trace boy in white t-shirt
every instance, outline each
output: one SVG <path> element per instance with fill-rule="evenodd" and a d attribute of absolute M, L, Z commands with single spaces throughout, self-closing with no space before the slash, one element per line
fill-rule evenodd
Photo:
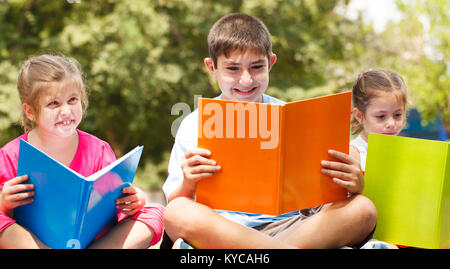
<path fill-rule="evenodd" d="M 275 216 L 228 211 L 217 211 L 195 201 L 196 183 L 200 180 L 205 180 L 221 169 L 220 165 L 210 158 L 212 152 L 197 147 L 197 139 L 198 109 L 183 120 L 177 132 L 169 163 L 169 175 L 163 187 L 168 203 L 164 216 L 165 231 L 172 241 L 182 238 L 195 248 L 337 248 L 345 245 L 358 247 L 369 240 L 376 224 L 376 209 L 372 202 L 366 197 L 359 195 L 363 189 L 363 177 L 358 161 L 346 154 L 330 150 L 330 156 L 339 161 L 322 163 L 322 173 L 333 178 L 336 183 L 345 187 L 351 195 L 345 200 L 315 208 L 291 212 L 280 216 Z M 281 104 L 284 102 L 264 94 L 269 82 L 269 72 L 278 58 L 272 52 L 270 34 L 265 25 L 259 20 L 246 14 L 236 13 L 224 16 L 215 23 L 208 36 L 208 44 L 210 57 L 203 60 L 207 68 L 217 82 L 222 92 L 218 99 Z"/>

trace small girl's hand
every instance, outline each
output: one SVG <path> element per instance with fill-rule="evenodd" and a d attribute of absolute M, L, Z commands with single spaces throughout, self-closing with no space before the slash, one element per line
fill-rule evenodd
<path fill-rule="evenodd" d="M 362 193 L 364 186 L 364 177 L 360 168 L 359 162 L 354 158 L 344 153 L 333 150 L 329 150 L 329 155 L 339 161 L 322 161 L 322 173 L 333 178 L 333 181 L 337 184 L 347 189 L 348 192 L 352 194 L 357 194 Z"/>
<path fill-rule="evenodd" d="M 146 199 L 144 193 L 138 188 L 133 186 L 129 186 L 122 189 L 122 193 L 127 194 L 127 195 L 123 197 L 116 200 L 116 206 L 119 208 L 123 209 L 123 213 L 130 216 L 136 214 L 139 210 L 143 208 L 146 203 Z"/>
<path fill-rule="evenodd" d="M 0 193 L 0 210 L 9 215 L 12 215 L 13 209 L 19 206 L 27 204 L 33 202 L 33 197 L 35 193 L 34 191 L 30 191 L 34 188 L 34 184 L 21 184 L 28 179 L 28 175 L 24 175 L 22 176 L 16 177 L 8 181 L 4 184 L 3 189 Z"/>

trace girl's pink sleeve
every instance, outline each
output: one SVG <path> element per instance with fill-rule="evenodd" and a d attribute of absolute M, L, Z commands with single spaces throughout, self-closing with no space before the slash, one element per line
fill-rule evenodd
<path fill-rule="evenodd" d="M 12 160 L 7 156 L 2 148 L 0 148 L 0 190 L 3 189 L 4 184 L 8 181 L 15 177 L 16 177 L 16 165 L 14 165 L 14 160 Z"/>
<path fill-rule="evenodd" d="M 100 170 L 116 160 L 116 158 L 115 154 L 112 149 L 108 143 L 104 142 L 104 143 L 101 148 L 102 149 L 100 159 L 99 157 L 100 164 L 100 168 L 97 170 Z"/>
<path fill-rule="evenodd" d="M 0 190 L 2 190 L 5 183 L 16 176 L 15 167 L 13 161 L 9 159 L 2 148 L 0 148 Z M 5 229 L 11 225 L 15 223 L 15 220 L 11 218 L 5 213 L 1 211 L 0 212 L 0 233 Z"/>

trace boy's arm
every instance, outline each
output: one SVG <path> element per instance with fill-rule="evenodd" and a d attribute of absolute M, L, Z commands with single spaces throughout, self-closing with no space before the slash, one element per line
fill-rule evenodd
<path fill-rule="evenodd" d="M 358 149 L 353 146 L 350 146 L 349 153 L 350 156 L 354 158 L 354 159 L 360 163 L 361 159 L 360 161 L 360 153 Z"/>
<path fill-rule="evenodd" d="M 183 156 L 181 160 L 181 167 L 183 175 L 183 179 L 181 183 L 171 194 L 168 199 L 169 202 L 175 198 L 180 197 L 187 197 L 193 199 L 195 199 L 196 185 L 199 180 L 204 179 L 210 177 L 214 174 L 221 169 L 214 160 L 210 159 L 211 153 L 207 150 L 199 148 L 193 148 L 195 149 L 188 150 Z"/>
<path fill-rule="evenodd" d="M 348 192 L 352 194 L 358 194 L 362 193 L 364 186 L 364 177 L 361 170 L 359 161 L 347 154 L 337 151 L 333 150 L 329 150 L 329 155 L 339 161 L 322 161 L 322 173 L 333 178 L 333 181 L 337 184 L 347 189 Z"/>

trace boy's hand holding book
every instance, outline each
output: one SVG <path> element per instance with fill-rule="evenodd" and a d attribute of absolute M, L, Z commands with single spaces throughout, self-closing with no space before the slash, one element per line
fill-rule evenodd
<path fill-rule="evenodd" d="M 210 159 L 211 155 L 211 152 L 205 149 L 199 148 L 194 148 L 196 149 L 189 150 L 184 154 L 181 165 L 184 177 L 183 181 L 184 189 L 195 194 L 196 183 L 200 180 L 211 176 L 221 169 L 220 165 L 216 165 L 216 161 Z M 188 195 L 193 196 L 194 195 Z"/>
<path fill-rule="evenodd" d="M 353 194 L 357 194 L 362 193 L 364 186 L 364 177 L 360 168 L 359 162 L 351 156 L 341 152 L 333 150 L 329 150 L 328 152 L 330 156 L 338 161 L 322 161 L 322 173 L 333 178 L 333 181 L 340 186 L 346 188 L 349 193 Z"/>

